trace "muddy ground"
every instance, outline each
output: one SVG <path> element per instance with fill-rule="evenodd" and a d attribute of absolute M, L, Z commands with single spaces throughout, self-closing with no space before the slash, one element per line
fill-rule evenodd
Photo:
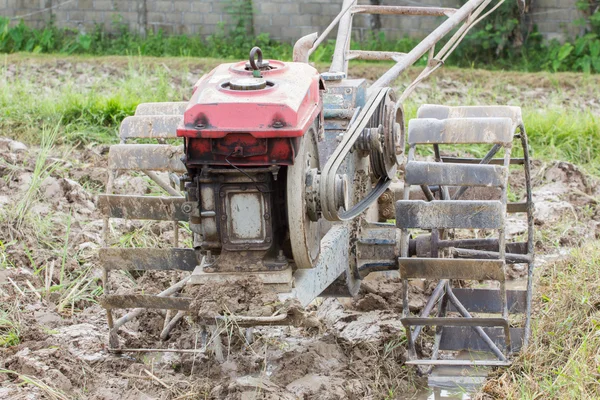
<path fill-rule="evenodd" d="M 102 219 L 96 207 L 97 195 L 105 189 L 107 146 L 53 149 L 47 159 L 52 168 L 43 174 L 41 182 L 36 183 L 35 165 L 41 149 L 0 137 L 0 333 L 17 332 L 20 340 L 0 346 L 0 399 L 198 399 L 202 398 L 227 399 L 342 399 L 413 398 L 423 391 L 425 381 L 403 364 L 406 357 L 400 315 L 399 283 L 394 280 L 369 282 L 356 300 L 324 299 L 310 307 L 305 316 L 315 323 L 303 328 L 255 328 L 251 339 L 246 331 L 230 324 L 217 334 L 206 332 L 191 317 L 184 318 L 165 342 L 159 338 L 165 316 L 152 311 L 121 329 L 121 343 L 127 347 L 200 349 L 205 341 L 211 345 L 205 354 L 153 353 L 118 355 L 107 352 L 108 333 L 105 312 L 95 300 L 101 292 L 97 255 L 101 240 Z M 599 236 L 596 182 L 570 163 L 535 161 L 533 177 L 536 206 L 536 246 L 542 262 L 549 262 L 568 248 Z M 125 246 L 162 246 L 172 238 L 171 224 L 122 221 L 115 224 L 113 241 Z M 117 292 L 158 293 L 178 278 L 158 272 L 149 272 L 144 274 L 113 274 L 113 290 Z M 140 176 L 116 180 L 117 191 L 144 193 L 155 191 L 148 180 Z M 24 217 L 18 211 L 32 185 L 39 185 L 35 198 L 28 206 L 30 212 Z M 523 235 L 524 220 L 513 218 L 510 222 L 510 235 Z M 73 71 L 97 70 L 98 66 L 70 65 L 64 70 Z M 222 306 L 224 297 L 215 296 L 214 304 Z M 119 72 L 104 70 L 105 78 Z M 189 238 L 183 232 L 182 243 L 189 243 Z M 514 186 L 519 186 L 518 178 L 513 178 Z"/>

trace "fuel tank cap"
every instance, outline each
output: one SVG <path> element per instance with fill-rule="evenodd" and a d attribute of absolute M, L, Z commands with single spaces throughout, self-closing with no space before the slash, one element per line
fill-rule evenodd
<path fill-rule="evenodd" d="M 239 90 L 244 91 L 257 90 L 264 89 L 267 85 L 267 80 L 260 78 L 238 78 L 230 81 L 229 86 L 231 90 Z"/>

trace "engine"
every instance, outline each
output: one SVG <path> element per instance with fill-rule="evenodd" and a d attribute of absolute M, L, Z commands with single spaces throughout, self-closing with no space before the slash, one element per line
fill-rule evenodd
<path fill-rule="evenodd" d="M 227 270 L 270 271 L 286 269 L 292 256 L 290 247 L 286 197 L 287 184 L 286 173 L 288 167 L 294 164 L 301 139 L 310 128 L 322 135 L 322 97 L 320 91 L 323 87 L 319 73 L 307 63 L 263 61 L 261 53 L 254 62 L 255 50 L 249 61 L 221 65 L 200 79 L 194 87 L 194 93 L 184 114 L 183 125 L 178 128 L 177 135 L 184 138 L 184 163 L 188 172 L 183 179 L 187 201 L 186 206 L 190 214 L 190 228 L 195 234 L 194 247 L 207 255 L 204 270 L 210 272 Z"/>

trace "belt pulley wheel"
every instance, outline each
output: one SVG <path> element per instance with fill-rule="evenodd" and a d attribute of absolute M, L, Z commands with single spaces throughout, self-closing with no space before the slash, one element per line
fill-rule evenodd
<path fill-rule="evenodd" d="M 316 129 L 313 124 L 300 140 L 294 164 L 288 167 L 287 174 L 287 205 L 290 240 L 294 261 L 297 268 L 302 269 L 313 268 L 319 255 L 321 238 L 319 221 L 312 221 L 309 214 L 306 196 L 306 179 L 308 172 L 312 169 L 320 169 L 316 136 Z"/>
<path fill-rule="evenodd" d="M 371 148 L 370 157 L 372 170 L 376 178 L 388 177 L 392 180 L 395 175 L 398 164 L 397 152 L 401 150 L 400 140 L 403 121 L 402 109 L 397 106 L 394 92 L 390 90 L 386 93 L 386 97 L 380 104 L 370 121 L 369 125 L 375 127 L 382 126 L 381 136 L 377 139 L 381 142 L 379 146 Z"/>

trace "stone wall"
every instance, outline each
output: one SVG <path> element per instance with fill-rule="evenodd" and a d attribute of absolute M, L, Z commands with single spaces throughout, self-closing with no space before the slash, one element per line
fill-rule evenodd
<path fill-rule="evenodd" d="M 161 29 L 167 33 L 209 35 L 231 20 L 231 1 L 187 0 L 0 0 L 0 15 L 12 18 L 25 20 L 29 25 L 41 27 L 52 17 L 58 25 L 89 31 L 98 23 L 110 30 L 115 28 L 115 20 L 127 25 L 130 29 L 142 32 Z M 292 42 L 303 35 L 324 29 L 341 9 L 342 0 L 253 0 L 255 33 L 267 32 L 275 39 Z M 582 16 L 575 6 L 576 0 L 533 0 L 531 18 L 546 38 L 557 38 L 561 40 L 579 33 L 581 29 L 573 23 Z M 357 15 L 354 20 L 356 38 L 364 38 L 375 24 L 388 38 L 413 37 L 423 37 L 433 30 L 442 19 L 433 17 L 380 16 L 379 20 L 363 15 Z M 455 7 L 461 4 L 462 0 L 381 0 L 380 4 L 407 5 L 430 5 Z M 358 4 L 369 2 L 362 0 Z"/>

